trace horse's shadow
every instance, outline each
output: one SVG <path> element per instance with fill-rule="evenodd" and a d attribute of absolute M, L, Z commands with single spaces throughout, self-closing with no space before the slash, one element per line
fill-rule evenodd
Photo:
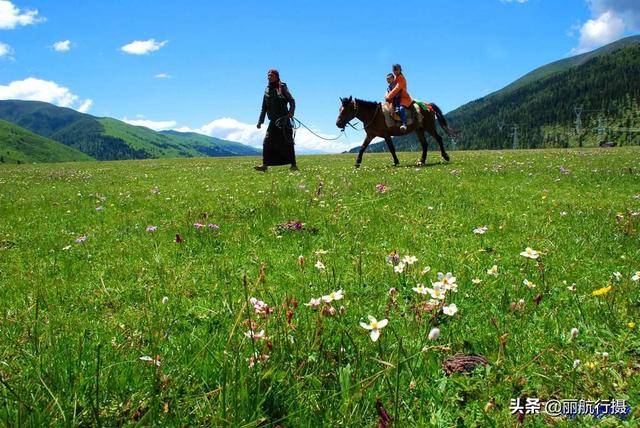
<path fill-rule="evenodd" d="M 392 168 L 420 168 L 418 169 L 425 168 L 430 168 L 443 165 L 445 166 L 454 164 L 454 162 L 450 161 L 439 161 L 435 162 L 428 162 L 425 164 L 407 164 L 393 165 L 389 167 Z"/>
<path fill-rule="evenodd" d="M 444 166 L 454 164 L 454 162 L 438 161 L 439 162 L 434 162 L 423 164 L 425 165 L 419 164 L 412 164 L 386 165 L 388 164 L 382 165 L 370 165 L 365 169 L 382 169 L 386 170 L 391 169 L 416 169 L 431 168 L 439 166 Z M 356 167 L 355 170 L 362 169 Z"/>

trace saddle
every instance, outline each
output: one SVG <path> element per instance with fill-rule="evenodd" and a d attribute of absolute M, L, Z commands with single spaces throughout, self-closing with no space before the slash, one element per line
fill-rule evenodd
<path fill-rule="evenodd" d="M 387 128 L 400 127 L 400 118 L 395 112 L 394 106 L 386 102 L 382 104 L 382 108 Z M 407 116 L 407 126 L 411 126 L 416 123 L 421 124 L 423 119 L 421 106 L 416 102 L 414 100 L 410 107 L 406 107 L 405 109 Z"/>

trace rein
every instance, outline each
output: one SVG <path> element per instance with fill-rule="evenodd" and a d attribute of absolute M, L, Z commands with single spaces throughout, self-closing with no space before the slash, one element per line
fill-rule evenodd
<path fill-rule="evenodd" d="M 370 126 L 374 122 L 377 115 L 378 111 L 381 107 L 381 103 L 377 103 L 376 108 L 370 121 L 366 124 L 363 123 L 363 128 L 361 129 L 356 128 L 354 125 L 347 121 L 347 125 L 348 125 L 355 130 L 359 131 L 366 130 L 366 128 Z M 353 100 L 354 112 L 354 118 L 356 118 L 358 111 L 358 105 L 356 99 Z"/>
<path fill-rule="evenodd" d="M 320 135 L 315 132 L 310 128 L 303 123 L 297 118 L 293 117 L 291 120 L 293 121 L 292 127 L 293 131 L 293 138 L 295 141 L 295 135 L 296 131 L 302 127 L 308 130 L 311 134 L 320 139 L 327 141 L 333 141 L 337 140 L 342 137 L 345 133 L 345 129 L 342 129 L 340 134 L 334 138 L 327 138 Z M 276 126 L 282 129 L 285 136 L 288 139 L 285 128 L 286 127 L 282 126 L 284 120 L 285 121 L 289 119 L 285 116 L 276 120 Z"/>
<path fill-rule="evenodd" d="M 340 134 L 337 137 L 333 138 L 327 138 L 322 136 L 318 134 L 312 130 L 298 119 L 294 117 L 293 119 L 294 123 L 294 129 L 298 129 L 301 127 L 303 127 L 316 137 L 326 141 L 334 141 L 340 138 L 344 135 L 345 131 L 346 130 L 342 129 Z"/>

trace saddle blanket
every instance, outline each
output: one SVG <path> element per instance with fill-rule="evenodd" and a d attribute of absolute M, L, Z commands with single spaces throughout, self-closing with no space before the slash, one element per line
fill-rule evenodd
<path fill-rule="evenodd" d="M 422 123 L 423 118 L 422 113 L 423 108 L 420 104 L 428 106 L 428 104 L 420 103 L 414 101 L 411 106 L 406 108 L 407 118 L 407 126 L 411 126 L 415 123 Z M 396 127 L 400 126 L 400 122 L 395 120 L 391 114 L 395 113 L 392 105 L 388 103 L 382 103 L 382 109 L 387 127 L 389 128 Z"/>

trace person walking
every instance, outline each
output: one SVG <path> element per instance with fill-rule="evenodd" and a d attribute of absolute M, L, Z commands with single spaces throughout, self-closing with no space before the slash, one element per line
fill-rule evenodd
<path fill-rule="evenodd" d="M 267 73 L 268 84 L 263 97 L 261 112 L 257 125 L 258 130 L 262 127 L 266 116 L 270 120 L 263 143 L 263 164 L 254 167 L 255 170 L 265 172 L 269 166 L 290 165 L 291 170 L 298 170 L 295 157 L 294 142 L 292 119 L 295 112 L 295 101 L 286 84 L 280 80 L 279 70 L 271 69 Z"/>

